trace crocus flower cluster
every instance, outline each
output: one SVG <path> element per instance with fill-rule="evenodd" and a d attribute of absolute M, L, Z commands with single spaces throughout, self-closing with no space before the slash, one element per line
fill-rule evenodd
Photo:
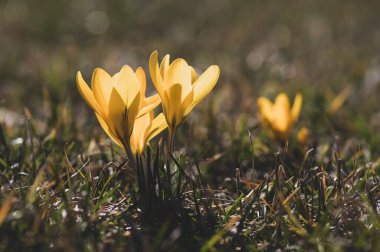
<path fill-rule="evenodd" d="M 112 76 L 100 68 L 95 68 L 91 82 L 91 89 L 87 84 L 79 71 L 76 75 L 77 85 L 80 93 L 89 106 L 93 109 L 102 128 L 115 143 L 131 154 L 142 154 L 149 141 L 164 130 L 169 127 L 169 132 L 174 132 L 190 112 L 213 88 L 217 82 L 220 72 L 217 65 L 210 66 L 202 75 L 198 76 L 194 69 L 183 59 L 179 58 L 170 63 L 168 54 L 163 59 L 158 65 L 158 54 L 156 50 L 151 56 L 149 62 L 149 69 L 152 81 L 158 93 L 149 97 L 145 97 L 146 89 L 146 75 L 144 70 L 140 67 L 133 71 L 131 67 L 125 64 L 119 72 Z M 163 112 L 155 116 L 154 109 L 162 103 Z"/>

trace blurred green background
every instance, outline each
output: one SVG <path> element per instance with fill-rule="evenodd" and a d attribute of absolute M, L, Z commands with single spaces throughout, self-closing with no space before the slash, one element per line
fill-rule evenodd
<path fill-rule="evenodd" d="M 173 58 L 182 57 L 201 72 L 213 63 L 221 67 L 221 78 L 212 97 L 202 103 L 203 109 L 213 100 L 215 113 L 221 114 L 228 123 L 245 113 L 248 118 L 255 118 L 257 112 L 256 99 L 261 95 L 272 97 L 280 91 L 286 91 L 292 96 L 298 91 L 304 94 L 303 117 L 315 118 L 304 124 L 311 126 L 319 117 L 318 111 L 324 107 L 347 86 L 351 86 L 354 91 L 345 104 L 342 112 L 343 120 L 339 127 L 371 139 L 378 137 L 380 133 L 380 30 L 379 1 L 316 1 L 312 0 L 270 1 L 233 1 L 229 0 L 183 1 L 174 0 L 152 1 L 59 0 L 53 1 L 1 0 L 0 8 L 0 119 L 7 124 L 14 124 L 24 107 L 29 108 L 34 116 L 44 118 L 49 112 L 46 108 L 46 100 L 59 104 L 68 104 L 75 109 L 75 115 L 83 121 L 82 114 L 89 115 L 90 111 L 80 97 L 75 86 L 75 74 L 79 69 L 89 82 L 93 69 L 98 66 L 114 74 L 124 64 L 147 67 L 149 55 L 157 49 L 162 56 L 168 52 Z M 255 125 L 255 120 L 248 125 Z"/>

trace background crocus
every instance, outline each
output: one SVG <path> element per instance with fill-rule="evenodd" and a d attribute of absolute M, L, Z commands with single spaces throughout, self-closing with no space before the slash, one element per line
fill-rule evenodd
<path fill-rule="evenodd" d="M 145 74 L 142 68 L 138 68 L 135 73 L 127 64 L 117 73 L 112 77 L 106 72 L 100 68 L 96 68 L 93 74 L 91 84 L 91 90 L 84 80 L 80 72 L 77 73 L 77 85 L 80 93 L 87 103 L 95 111 L 96 116 L 105 132 L 120 146 L 124 148 L 128 153 L 130 143 L 129 139 L 133 131 L 136 119 L 153 110 L 156 106 L 160 104 L 160 99 L 158 94 L 145 99 L 146 83 L 146 79 Z"/>
<path fill-rule="evenodd" d="M 198 77 L 194 69 L 183 59 L 179 58 L 170 63 L 169 58 L 170 60 L 169 54 L 165 56 L 160 65 L 158 63 L 158 52 L 156 51 L 152 53 L 149 62 L 149 68 L 152 80 L 162 100 L 163 111 L 170 130 L 172 131 L 181 124 L 186 117 L 191 111 L 213 88 L 217 82 L 220 72 L 219 67 L 215 65 L 210 66 L 205 72 Z"/>
<path fill-rule="evenodd" d="M 301 145 L 306 146 L 310 143 L 310 133 L 308 129 L 309 128 L 303 127 L 299 129 L 297 133 L 297 140 Z"/>
<path fill-rule="evenodd" d="M 289 135 L 293 125 L 298 119 L 302 104 L 302 96 L 299 94 L 296 95 L 292 108 L 291 108 L 288 96 L 284 93 L 280 93 L 276 98 L 273 104 L 268 98 L 264 97 L 260 97 L 257 102 L 258 103 L 261 122 L 264 126 L 270 129 L 275 138 L 283 140 L 287 139 Z"/>

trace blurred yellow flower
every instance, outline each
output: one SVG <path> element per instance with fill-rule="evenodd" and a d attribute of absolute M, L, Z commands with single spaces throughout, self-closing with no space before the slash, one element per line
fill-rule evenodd
<path fill-rule="evenodd" d="M 149 69 L 152 80 L 162 100 L 163 111 L 170 130 L 172 131 L 182 123 L 185 118 L 191 111 L 213 88 L 216 84 L 219 77 L 220 71 L 217 65 L 210 66 L 202 75 L 198 77 L 195 71 L 185 60 L 180 58 L 176 59 L 171 63 L 169 61 L 169 55 L 166 55 L 159 66 L 158 61 L 158 52 L 156 51 L 152 53 L 149 62 Z"/>
<path fill-rule="evenodd" d="M 78 88 L 81 95 L 88 104 L 94 111 L 99 122 L 104 130 L 116 143 L 127 151 L 130 143 L 130 138 L 136 124 L 136 120 L 152 110 L 160 104 L 161 100 L 157 94 L 147 98 L 145 97 L 146 85 L 146 77 L 143 68 L 138 68 L 135 73 L 129 65 L 124 65 L 121 70 L 112 77 L 101 68 L 96 68 L 93 74 L 91 84 L 91 90 L 82 77 L 81 73 L 78 71 L 76 79 Z"/>
<path fill-rule="evenodd" d="M 306 127 L 302 127 L 297 133 L 297 140 L 300 144 L 304 145 L 308 145 L 310 142 L 310 135 L 309 131 Z"/>
<path fill-rule="evenodd" d="M 296 95 L 292 108 L 291 108 L 288 96 L 284 93 L 280 93 L 276 98 L 274 103 L 265 97 L 260 97 L 257 102 L 258 103 L 261 122 L 264 126 L 269 128 L 273 136 L 278 139 L 286 140 L 288 137 L 294 123 L 298 119 L 302 104 L 302 96 L 299 94 Z"/>
<path fill-rule="evenodd" d="M 154 113 L 151 111 L 140 117 L 135 120 L 134 128 L 131 136 L 130 143 L 131 149 L 134 154 L 139 153 L 137 154 L 142 154 L 144 150 L 146 145 L 148 144 L 150 140 L 167 128 L 167 124 L 164 116 L 161 112 L 157 117 L 154 118 Z"/>

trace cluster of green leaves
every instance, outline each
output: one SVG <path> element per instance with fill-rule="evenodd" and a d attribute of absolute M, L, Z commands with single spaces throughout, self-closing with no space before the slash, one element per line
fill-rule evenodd
<path fill-rule="evenodd" d="M 380 183 L 377 168 L 379 164 L 368 162 L 371 158 L 366 146 L 361 147 L 355 142 L 337 142 L 332 145 L 320 143 L 311 148 L 303 148 L 292 139 L 289 144 L 272 142 L 265 134 L 255 136 L 259 129 L 254 128 L 252 133 L 248 133 L 245 119 L 240 120 L 237 134 L 227 142 L 226 152 L 207 160 L 197 159 L 203 154 L 190 145 L 180 151 L 176 151 L 171 158 L 173 191 L 176 195 L 176 202 L 169 202 L 160 196 L 167 186 L 157 182 L 158 188 L 134 187 L 135 172 L 130 167 L 122 151 L 108 141 L 106 145 L 96 135 L 89 143 L 78 141 L 82 134 L 74 125 L 69 123 L 75 115 L 66 108 L 65 116 L 52 124 L 56 126 L 39 133 L 33 119 L 26 119 L 23 127 L 11 134 L 2 126 L 0 132 L 1 150 L 0 251 L 37 250 L 94 251 L 107 249 L 136 251 L 143 250 L 197 250 L 208 251 L 240 249 L 249 250 L 272 250 L 279 248 L 294 250 L 378 250 L 380 245 L 378 240 L 380 227 L 379 206 Z M 141 166 L 151 170 L 141 177 L 140 183 L 145 184 L 146 179 L 158 180 L 166 175 L 163 159 L 157 158 L 164 150 L 161 142 L 150 148 L 147 155 L 140 158 Z M 236 167 L 232 169 L 227 159 L 239 157 Z M 191 143 L 189 136 L 180 134 L 179 140 Z M 185 125 L 185 129 L 193 129 L 191 123 Z M 147 190 L 143 193 L 136 191 L 142 188 Z M 63 139 L 73 139 L 69 143 Z M 210 179 L 213 175 L 218 179 Z M 139 199 L 140 195 L 147 196 Z"/>

